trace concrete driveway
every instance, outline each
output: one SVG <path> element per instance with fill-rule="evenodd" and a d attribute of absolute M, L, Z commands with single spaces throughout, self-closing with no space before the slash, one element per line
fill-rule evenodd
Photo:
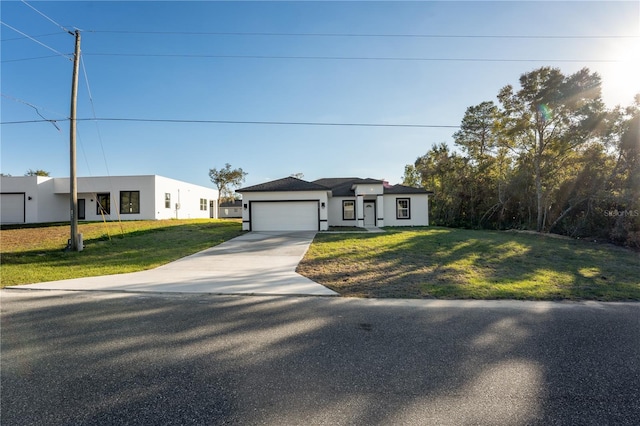
<path fill-rule="evenodd" d="M 123 274 L 56 281 L 12 287 L 19 289 L 54 290 L 72 290 L 197 293 L 224 294 L 297 295 L 312 295 L 335 296 L 337 293 L 295 272 L 296 267 L 306 252 L 316 232 L 251 232 L 211 248 L 152 270 Z"/>

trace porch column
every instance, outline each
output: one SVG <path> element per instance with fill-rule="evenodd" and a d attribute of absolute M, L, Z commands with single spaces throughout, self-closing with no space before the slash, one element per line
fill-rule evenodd
<path fill-rule="evenodd" d="M 355 210 L 357 222 L 355 226 L 363 228 L 364 226 L 364 197 L 361 193 L 357 195 L 356 204 L 356 208 Z"/>
<path fill-rule="evenodd" d="M 377 213 L 376 222 L 375 222 L 377 227 L 384 227 L 384 210 L 383 195 L 378 195 L 377 198 L 376 207 Z"/>

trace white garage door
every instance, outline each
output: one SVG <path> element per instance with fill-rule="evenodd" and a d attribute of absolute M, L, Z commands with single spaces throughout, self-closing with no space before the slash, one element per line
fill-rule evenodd
<path fill-rule="evenodd" d="M 251 202 L 251 229 L 254 231 L 289 231 L 308 230 L 317 231 L 319 226 L 318 209 L 318 202 L 314 201 L 288 201 L 284 202 Z"/>
<path fill-rule="evenodd" d="M 7 224 L 24 223 L 25 221 L 24 200 L 25 194 L 0 194 L 0 223 Z"/>

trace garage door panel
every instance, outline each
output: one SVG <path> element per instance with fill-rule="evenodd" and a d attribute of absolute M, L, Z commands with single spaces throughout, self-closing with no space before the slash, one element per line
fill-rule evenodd
<path fill-rule="evenodd" d="M 254 231 L 292 231 L 305 230 L 318 231 L 318 202 L 314 201 L 287 201 L 285 202 L 251 202 L 252 215 L 251 220 L 251 229 Z"/>
<path fill-rule="evenodd" d="M 0 194 L 0 221 L 4 224 L 8 224 L 25 223 L 25 204 L 24 200 L 25 196 L 23 193 L 18 194 Z"/>

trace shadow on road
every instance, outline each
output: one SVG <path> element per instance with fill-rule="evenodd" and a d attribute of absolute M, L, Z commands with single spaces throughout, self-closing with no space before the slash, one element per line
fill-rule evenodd
<path fill-rule="evenodd" d="M 2 424 L 365 424 L 505 424 L 638 424 L 640 420 L 640 312 L 638 304 L 572 304 L 500 302 L 392 301 L 314 298 L 58 293 L 4 290 L 2 294 Z"/>

